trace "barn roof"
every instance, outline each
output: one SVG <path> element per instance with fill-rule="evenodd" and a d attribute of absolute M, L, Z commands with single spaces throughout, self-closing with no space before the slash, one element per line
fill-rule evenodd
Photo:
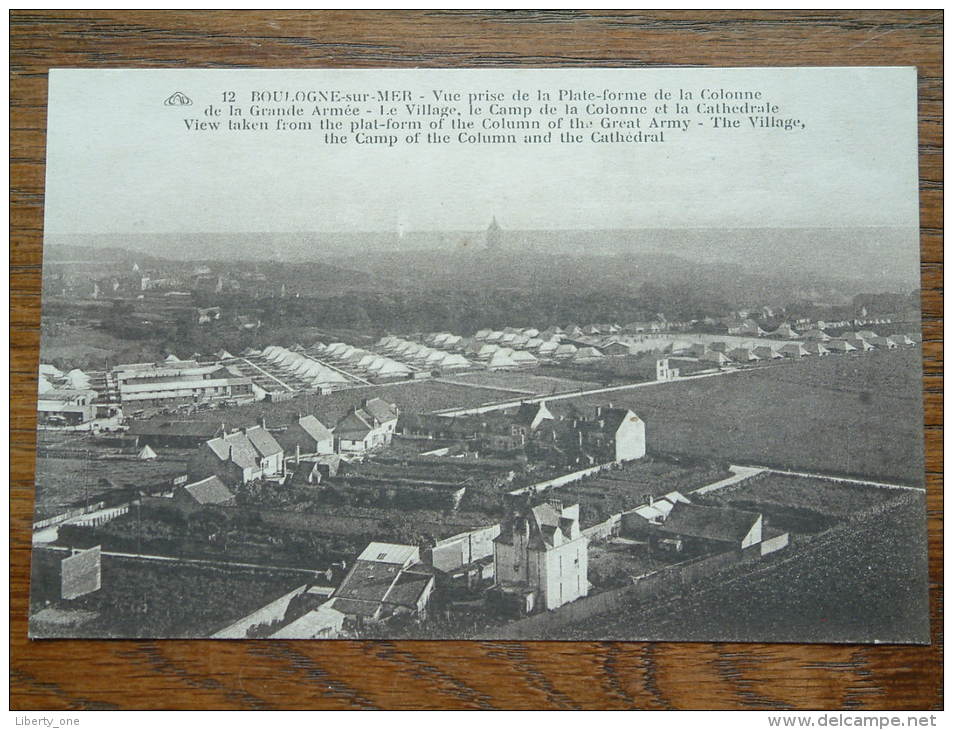
<path fill-rule="evenodd" d="M 760 515 L 755 513 L 732 509 L 709 507 L 677 501 L 674 505 L 665 521 L 659 528 L 663 532 L 722 542 L 739 543 L 748 534 Z"/>
<path fill-rule="evenodd" d="M 202 480 L 189 484 L 184 485 L 181 489 L 190 495 L 198 504 L 224 504 L 231 501 L 234 495 L 217 476 L 213 475 Z"/>

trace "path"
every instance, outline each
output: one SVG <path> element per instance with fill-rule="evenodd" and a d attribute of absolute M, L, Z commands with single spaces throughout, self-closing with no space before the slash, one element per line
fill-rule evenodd
<path fill-rule="evenodd" d="M 730 465 L 729 470 L 732 474 L 732 476 L 702 487 L 692 490 L 690 494 L 698 494 L 700 495 L 715 491 L 739 482 L 764 472 L 765 468 Z"/>
<path fill-rule="evenodd" d="M 150 561 L 197 565 L 208 567 L 219 567 L 291 572 L 312 575 L 325 572 L 315 569 L 307 569 L 294 567 L 235 562 L 157 555 L 107 551 L 102 551 L 101 555 L 109 557 L 146 560 Z M 64 552 L 71 552 L 71 548 L 44 544 L 45 545 L 35 545 L 33 549 L 43 549 Z"/>
<path fill-rule="evenodd" d="M 509 393 L 524 393 L 534 397 L 539 395 L 538 391 L 526 390 L 514 387 L 507 387 L 467 382 L 460 380 L 445 378 L 435 378 L 433 382 L 439 382 L 447 384 L 489 390 L 494 390 Z"/>
<path fill-rule="evenodd" d="M 750 468 L 772 473 L 797 477 L 812 478 L 882 488 L 910 491 L 925 492 L 926 488 L 895 483 L 882 482 L 822 473 L 804 472 L 779 469 L 771 467 L 749 465 L 745 467 L 734 467 L 738 468 Z"/>
<path fill-rule="evenodd" d="M 659 381 L 655 380 L 579 391 L 574 391 L 549 395 L 539 395 L 532 397 L 498 402 L 472 407 L 444 409 L 432 411 L 432 415 L 450 416 L 479 414 L 517 407 L 523 403 L 531 403 L 569 399 L 601 394 L 687 381 L 710 377 L 720 376 L 747 371 L 739 369 L 726 369 L 683 377 L 673 380 Z"/>

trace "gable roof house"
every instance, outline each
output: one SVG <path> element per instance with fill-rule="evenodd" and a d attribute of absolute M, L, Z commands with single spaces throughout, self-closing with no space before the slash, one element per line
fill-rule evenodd
<path fill-rule="evenodd" d="M 762 541 L 763 515 L 757 513 L 727 508 L 711 507 L 677 501 L 664 519 L 657 527 L 655 542 L 656 547 L 666 547 L 679 552 L 692 549 L 707 550 L 715 547 L 743 549 L 756 545 Z"/>
<path fill-rule="evenodd" d="M 198 480 L 214 475 L 227 485 L 243 484 L 258 479 L 283 475 L 283 449 L 262 423 L 208 440 L 190 458 L 188 466 L 189 479 Z"/>
<path fill-rule="evenodd" d="M 229 505 L 234 504 L 234 495 L 217 476 L 212 476 L 189 483 L 176 488 L 173 493 L 173 499 L 177 502 L 188 506 Z"/>
<path fill-rule="evenodd" d="M 358 625 L 386 621 L 399 615 L 423 619 L 434 585 L 434 575 L 420 561 L 419 547 L 407 545 L 371 542 L 359 556 L 327 604 Z"/>
<path fill-rule="evenodd" d="M 492 592 L 502 609 L 520 614 L 554 609 L 588 594 L 588 539 L 580 530 L 578 504 L 564 508 L 559 501 L 519 508 L 511 512 L 503 522 L 499 534 L 494 540 L 494 572 L 496 583 Z"/>
<path fill-rule="evenodd" d="M 362 455 L 373 449 L 379 448 L 390 444 L 395 430 L 399 414 L 397 406 L 389 403 L 380 398 L 372 398 L 364 401 L 360 407 L 353 407 L 336 425 L 334 431 L 337 450 L 340 454 Z"/>
<path fill-rule="evenodd" d="M 573 463 L 603 463 L 609 461 L 623 462 L 643 458 L 646 453 L 645 422 L 628 408 L 614 408 L 610 405 L 606 406 L 601 405 L 585 410 L 574 405 L 557 420 L 541 420 L 533 433 L 533 446 L 545 452 L 556 452 Z"/>
<path fill-rule="evenodd" d="M 326 426 L 313 415 L 300 416 L 283 430 L 276 432 L 276 439 L 282 447 L 287 457 L 295 456 L 296 457 L 334 453 L 334 437 L 330 429 Z"/>

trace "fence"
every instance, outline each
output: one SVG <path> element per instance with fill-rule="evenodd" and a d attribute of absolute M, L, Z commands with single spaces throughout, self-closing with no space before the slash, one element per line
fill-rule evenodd
<path fill-rule="evenodd" d="M 672 596 L 684 591 L 686 586 L 731 566 L 760 559 L 760 550 L 736 550 L 678 563 L 634 579 L 633 584 L 576 600 L 550 612 L 537 614 L 495 628 L 492 638 L 511 639 L 546 639 L 549 631 L 632 605 L 632 601 L 652 601 Z M 488 639 L 492 637 L 485 636 L 476 638 Z"/>
<path fill-rule="evenodd" d="M 582 479 L 600 472 L 616 465 L 616 462 L 609 462 L 566 474 L 547 480 L 513 490 L 509 494 L 521 494 L 533 491 L 540 492 L 552 488 L 556 488 Z"/>
<path fill-rule="evenodd" d="M 105 502 L 102 501 L 91 504 L 87 507 L 77 507 L 56 515 L 33 523 L 33 531 L 40 530 L 55 525 L 59 524 L 73 518 L 104 508 Z"/>
<path fill-rule="evenodd" d="M 482 636 L 476 638 L 527 639 L 546 639 L 550 631 L 622 608 L 631 608 L 633 602 L 640 601 L 657 603 L 684 594 L 688 586 L 719 574 L 719 583 L 737 578 L 744 564 L 754 563 L 762 558 L 758 548 L 749 548 L 742 551 L 731 551 L 688 561 L 670 566 L 641 577 L 631 585 L 582 598 L 550 612 L 535 615 L 494 628 L 493 636 Z M 785 550 L 771 554 L 764 566 L 755 570 L 762 572 L 770 571 L 781 562 L 801 559 L 819 550 L 836 550 L 837 546 L 852 543 L 856 529 L 876 529 L 880 517 L 918 497 L 907 494 L 851 516 L 844 522 L 819 534 L 800 536 L 798 543 Z M 745 573 L 752 571 L 751 567 L 743 569 Z"/>
<path fill-rule="evenodd" d="M 101 511 L 76 520 L 72 524 L 88 527 L 95 527 L 104 524 L 117 517 L 129 512 L 130 506 L 125 504 L 106 510 Z"/>

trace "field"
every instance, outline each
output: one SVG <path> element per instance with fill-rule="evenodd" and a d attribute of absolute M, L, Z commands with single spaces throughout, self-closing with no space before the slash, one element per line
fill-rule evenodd
<path fill-rule="evenodd" d="M 920 496 L 907 499 L 900 507 L 839 528 L 787 555 L 785 551 L 769 557 L 770 570 L 750 571 L 733 580 L 691 592 L 674 601 L 655 607 L 634 604 L 616 614 L 595 617 L 562 630 L 547 638 L 704 641 L 841 642 L 923 642 L 928 640 L 926 541 L 924 530 L 924 499 Z"/>
<path fill-rule="evenodd" d="M 107 359 L 110 364 L 120 362 L 135 362 L 159 360 L 163 357 L 161 350 L 156 343 L 144 341 L 140 342 L 120 339 L 90 324 L 71 324 L 64 322 L 51 323 L 44 320 L 41 339 L 40 362 L 54 364 L 66 371 L 75 367 L 87 370 L 105 370 Z"/>
<path fill-rule="evenodd" d="M 464 374 L 445 376 L 442 380 L 471 384 L 475 386 L 484 385 L 496 388 L 509 389 L 537 395 L 548 395 L 583 390 L 600 387 L 602 383 L 591 380 L 583 380 L 550 376 L 543 370 L 532 373 L 520 372 L 502 372 L 480 371 Z"/>
<path fill-rule="evenodd" d="M 604 521 L 611 515 L 632 509 L 646 502 L 646 495 L 657 496 L 675 490 L 685 493 L 728 476 L 726 469 L 712 461 L 700 461 L 680 464 L 661 459 L 646 458 L 552 490 L 552 494 L 567 505 L 579 503 L 582 527 L 586 528 Z"/>
<path fill-rule="evenodd" d="M 54 610 L 49 621 L 32 619 L 31 635 L 35 637 L 54 637 L 62 635 L 80 638 L 126 637 L 197 638 L 207 636 L 304 583 L 309 576 L 271 573 L 262 571 L 238 571 L 171 563 L 166 564 L 132 559 L 104 557 L 102 564 L 102 588 L 97 592 L 69 602 L 54 602 Z M 34 551 L 31 601 L 40 604 L 56 577 L 51 565 L 63 555 L 49 551 Z M 79 624 L 74 626 L 65 625 L 71 614 L 78 614 Z M 42 606 L 36 605 L 32 614 Z"/>
<path fill-rule="evenodd" d="M 804 360 L 704 379 L 678 381 L 661 385 L 561 401 L 593 405 L 610 400 L 617 406 L 628 406 L 645 420 L 650 450 L 718 457 L 738 463 L 760 464 L 804 471 L 817 471 L 923 485 L 924 465 L 920 349 L 913 349 Z"/>
<path fill-rule="evenodd" d="M 111 491 L 109 487 L 99 484 L 100 478 L 108 478 L 120 488 L 127 486 L 145 487 L 167 481 L 185 472 L 187 462 L 174 459 L 165 459 L 154 461 L 140 461 L 132 457 L 119 460 L 99 460 L 92 457 L 88 463 L 84 458 L 57 458 L 38 456 L 36 468 L 36 519 L 42 519 L 63 512 L 68 505 L 83 501 L 87 492 L 91 502 L 95 497 Z"/>
<path fill-rule="evenodd" d="M 794 477 L 778 474 L 764 473 L 704 496 L 706 501 L 741 508 L 769 511 L 773 508 L 800 508 L 839 518 L 845 518 L 898 497 L 897 490 L 834 482 L 828 480 Z"/>
<path fill-rule="evenodd" d="M 523 393 L 449 384 L 430 380 L 351 388 L 322 395 L 302 395 L 276 403 L 263 401 L 229 408 L 203 411 L 176 419 L 183 420 L 221 422 L 232 428 L 253 424 L 263 416 L 268 424 L 288 424 L 300 413 L 312 413 L 326 425 L 333 426 L 351 407 L 360 405 L 362 400 L 377 397 L 397 405 L 401 412 L 425 412 L 453 407 L 476 406 L 485 403 L 519 398 Z"/>

